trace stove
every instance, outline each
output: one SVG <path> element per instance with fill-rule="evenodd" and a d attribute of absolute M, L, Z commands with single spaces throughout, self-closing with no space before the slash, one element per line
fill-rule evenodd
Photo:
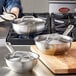
<path fill-rule="evenodd" d="M 37 18 L 40 18 L 45 19 L 46 23 L 45 22 L 46 27 L 43 31 L 35 33 L 29 34 L 20 35 L 14 32 L 15 31 L 11 28 L 13 27 L 10 27 L 9 32 L 6 39 L 6 42 L 9 42 L 13 45 L 34 45 L 35 44 L 34 40 L 34 36 L 35 37 L 38 35 L 46 34 L 50 33 L 50 18 L 49 13 L 28 13 L 25 15 L 31 15 Z"/>
<path fill-rule="evenodd" d="M 60 13 L 61 11 L 61 10 L 65 12 L 67 9 L 68 11 L 66 12 L 72 13 L 76 13 L 76 0 L 48 0 L 49 6 L 49 11 L 50 15 L 53 11 L 53 13 Z"/>
<path fill-rule="evenodd" d="M 75 26 L 74 27 L 73 29 L 68 35 L 72 37 L 75 42 L 76 40 L 76 13 L 52 13 L 51 16 L 51 33 L 58 33 L 63 34 L 66 29 L 70 23 L 71 24 Z"/>

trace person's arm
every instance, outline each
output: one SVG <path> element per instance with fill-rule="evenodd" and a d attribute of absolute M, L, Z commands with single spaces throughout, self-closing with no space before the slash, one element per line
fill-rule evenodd
<path fill-rule="evenodd" d="M 20 0 L 6 0 L 6 7 L 5 5 L 7 12 L 9 12 L 15 14 L 18 18 L 20 14 L 22 9 Z"/>

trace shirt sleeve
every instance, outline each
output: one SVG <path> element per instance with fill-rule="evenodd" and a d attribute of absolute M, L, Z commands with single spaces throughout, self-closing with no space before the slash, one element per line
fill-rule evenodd
<path fill-rule="evenodd" d="M 5 5 L 7 12 L 11 12 L 10 11 L 13 7 L 17 7 L 21 10 L 22 9 L 21 5 L 21 1 L 19 0 L 6 0 L 6 5 Z"/>

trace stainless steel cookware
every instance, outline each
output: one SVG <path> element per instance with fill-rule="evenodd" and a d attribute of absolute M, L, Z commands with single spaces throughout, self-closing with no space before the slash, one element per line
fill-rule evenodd
<path fill-rule="evenodd" d="M 14 51 L 14 50 L 9 42 L 8 43 L 7 41 L 6 46 L 9 50 L 11 53 L 6 56 L 5 59 L 7 66 L 13 71 L 19 73 L 23 73 L 27 71 L 31 71 L 33 68 L 37 63 L 37 61 L 39 57 L 39 55 L 33 52 L 23 51 Z"/>
<path fill-rule="evenodd" d="M 18 34 L 30 34 L 30 33 L 43 31 L 46 27 L 45 24 L 45 20 L 44 20 L 40 18 L 36 18 L 32 16 L 25 16 L 21 18 L 19 18 L 14 20 L 12 24 L 14 31 Z"/>
<path fill-rule="evenodd" d="M 63 34 L 63 35 L 55 33 L 51 34 L 40 35 L 36 37 L 35 37 L 34 41 L 35 39 L 35 43 L 37 47 L 42 53 L 52 55 L 64 54 L 66 51 L 69 51 L 67 50 L 71 48 L 72 38 L 68 36 L 66 36 L 73 28 L 74 26 L 73 25 L 69 25 L 67 29 Z"/>

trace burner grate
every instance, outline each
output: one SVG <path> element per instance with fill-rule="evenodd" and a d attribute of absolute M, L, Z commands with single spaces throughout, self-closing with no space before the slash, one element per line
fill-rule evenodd
<path fill-rule="evenodd" d="M 76 33 L 75 35 L 76 29 L 75 30 L 76 26 L 76 20 L 75 16 L 76 18 L 76 13 L 68 13 L 60 14 L 62 13 L 58 14 L 59 13 L 56 14 L 52 13 L 51 16 L 51 33 L 58 33 L 63 34 L 66 29 L 70 23 L 71 24 L 74 25 L 74 28 L 68 35 L 72 37 L 75 42 L 76 40 Z"/>

